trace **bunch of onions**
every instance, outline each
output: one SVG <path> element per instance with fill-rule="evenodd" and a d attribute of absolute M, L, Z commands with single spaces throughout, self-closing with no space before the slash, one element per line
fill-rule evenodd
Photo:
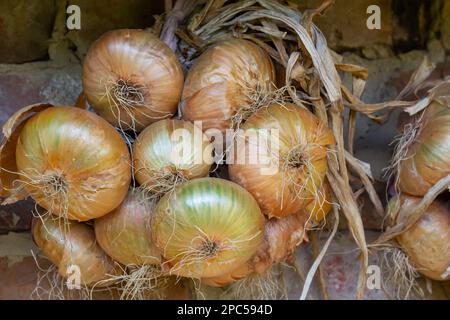
<path fill-rule="evenodd" d="M 78 108 L 43 106 L 25 107 L 9 120 L 16 123 L 16 130 L 10 135 L 5 148 L 2 148 L 2 159 L 8 155 L 10 160 L 6 170 L 20 181 L 20 189 L 8 190 L 8 185 L 2 174 L 2 187 L 11 197 L 7 203 L 13 202 L 21 198 L 15 193 L 29 195 L 42 207 L 52 214 L 74 220 L 85 221 L 102 216 L 116 208 L 126 196 L 131 180 L 130 156 L 126 145 L 116 130 L 106 121 L 93 113 Z M 37 112 L 25 122 L 26 115 L 33 111 Z M 14 148 L 16 153 L 7 152 Z M 7 127 L 12 127 L 10 122 Z"/>
<path fill-rule="evenodd" d="M 203 130 L 217 129 L 223 132 L 228 129 L 237 127 L 256 110 L 264 104 L 273 89 L 273 84 L 275 80 L 275 71 L 269 56 L 260 47 L 249 41 L 240 39 L 234 39 L 217 43 L 202 54 L 191 67 L 187 75 L 182 95 L 181 110 L 184 119 L 192 121 L 201 121 Z"/>
<path fill-rule="evenodd" d="M 243 143 L 236 143 L 235 154 L 245 158 L 240 160 L 233 159 L 229 167 L 230 179 L 247 189 L 257 200 L 264 214 L 270 217 L 282 217 L 302 211 L 308 204 L 320 196 L 322 184 L 327 171 L 327 146 L 334 143 L 333 135 L 330 129 L 308 110 L 291 104 L 280 105 L 274 104 L 259 110 L 246 121 L 242 128 L 243 132 L 238 137 Z M 254 136 L 258 139 L 255 144 Z"/>
<path fill-rule="evenodd" d="M 80 276 L 80 285 L 100 287 L 104 286 L 111 285 L 110 277 L 117 272 L 114 261 L 97 245 L 94 231 L 91 227 L 85 224 L 71 221 L 68 225 L 63 219 L 50 217 L 43 221 L 40 219 L 33 219 L 32 233 L 35 243 L 57 268 L 61 277 L 66 278 L 75 273 Z M 63 224 L 66 230 L 62 229 Z"/>
<path fill-rule="evenodd" d="M 417 223 L 395 238 L 410 260 L 417 271 L 429 278 L 439 281 L 450 280 L 450 208 L 448 204 L 439 199 L 434 201 Z M 390 206 L 397 205 L 401 205 L 403 212 L 410 212 L 420 203 L 421 198 L 403 195 L 398 198 L 391 199 Z M 397 221 L 403 217 L 397 216 L 393 221 Z"/>
<path fill-rule="evenodd" d="M 165 260 L 163 264 L 170 274 L 200 279 L 220 276 L 229 273 L 250 259 L 259 247 L 263 238 L 265 220 L 254 198 L 243 188 L 229 181 L 216 178 L 201 178 L 186 182 L 177 186 L 173 193 L 166 194 L 157 204 L 152 221 L 152 235 L 156 245 L 160 250 Z"/>
<path fill-rule="evenodd" d="M 183 72 L 180 64 L 175 55 L 168 46 L 151 33 L 143 30 L 120 29 L 108 32 L 99 38 L 90 48 L 85 59 L 83 69 L 83 88 L 88 101 L 97 112 L 115 126 L 123 129 L 139 131 L 159 119 L 170 117 L 176 112 L 183 86 Z"/>
<path fill-rule="evenodd" d="M 196 178 L 207 176 L 213 161 L 213 148 L 208 139 L 201 130 L 188 121 L 168 119 L 164 119 L 153 124 L 146 128 L 137 138 L 133 145 L 132 150 L 136 181 L 146 190 L 151 193 L 160 195 L 172 190 L 177 183 Z"/>
<path fill-rule="evenodd" d="M 434 101 L 419 115 L 414 118 L 413 121 L 404 126 L 404 132 L 399 144 L 397 150 L 393 163 L 398 165 L 398 186 L 401 191 L 410 195 L 417 196 L 422 196 L 439 180 L 450 174 L 450 106 Z"/>

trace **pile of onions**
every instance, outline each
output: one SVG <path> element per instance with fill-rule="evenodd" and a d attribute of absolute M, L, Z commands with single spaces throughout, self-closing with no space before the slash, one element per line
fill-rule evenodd
<path fill-rule="evenodd" d="M 274 104 L 264 108 L 260 109 L 248 119 L 242 127 L 245 133 L 244 142 L 236 144 L 235 155 L 245 155 L 244 161 L 235 161 L 229 165 L 229 171 L 230 179 L 247 189 L 257 200 L 264 214 L 269 217 L 282 217 L 302 211 L 308 204 L 320 196 L 322 184 L 327 171 L 327 146 L 334 143 L 333 135 L 330 129 L 308 110 L 291 104 L 284 105 Z M 253 136 L 267 138 L 263 140 L 258 140 L 258 146 L 256 150 L 251 139 L 249 139 L 250 133 L 254 133 Z"/>
<path fill-rule="evenodd" d="M 126 144 L 114 128 L 105 120 L 91 112 L 71 107 L 54 107 L 47 105 L 23 108 L 9 120 L 19 123 L 2 150 L 2 159 L 8 154 L 11 160 L 8 172 L 21 181 L 21 189 L 17 192 L 28 194 L 42 207 L 52 214 L 74 220 L 85 221 L 102 216 L 116 208 L 126 196 L 131 180 L 130 156 Z M 3 191 L 11 194 L 10 203 L 20 199 L 9 187 L 2 173 L 2 183 Z M 39 111 L 25 122 L 21 121 L 31 111 Z M 15 148 L 15 154 L 7 153 L 11 148 Z M 6 127 L 12 127 L 9 122 Z M 11 163 L 15 161 L 16 167 Z"/>
<path fill-rule="evenodd" d="M 58 269 L 58 273 L 65 279 L 76 272 L 80 275 L 80 285 L 100 287 L 110 285 L 109 277 L 117 273 L 113 260 L 97 245 L 94 230 L 86 224 L 75 222 L 67 223 L 59 218 L 54 218 L 50 217 L 43 222 L 40 218 L 33 220 L 32 235 L 36 244 L 42 251 Z M 78 267 L 76 271 L 72 267 Z"/>
<path fill-rule="evenodd" d="M 450 106 L 443 105 L 436 101 L 434 101 L 418 116 L 412 122 L 405 126 L 405 131 L 398 147 L 397 161 L 399 162 L 398 171 L 399 189 L 403 192 L 415 196 L 422 196 L 437 182 L 441 179 L 450 174 Z"/>
<path fill-rule="evenodd" d="M 215 178 L 201 178 L 186 182 L 177 186 L 173 193 L 166 194 L 157 204 L 152 221 L 152 234 L 155 244 L 160 250 L 165 260 L 164 264 L 171 274 L 194 278 L 207 278 L 220 276 L 229 273 L 250 259 L 259 247 L 263 238 L 265 220 L 256 201 L 245 189 L 229 181 Z"/>
<path fill-rule="evenodd" d="M 201 130 L 188 121 L 178 120 L 166 119 L 157 122 L 146 128 L 137 138 L 132 148 L 133 159 L 136 179 L 141 186 L 151 193 L 163 194 L 169 191 L 179 182 L 196 178 L 207 176 L 213 161 L 213 148 L 208 139 Z"/>
<path fill-rule="evenodd" d="M 97 241 L 103 250 L 111 257 L 115 260 L 126 266 L 133 266 L 149 264 L 158 265 L 161 261 L 159 250 L 153 244 L 151 237 L 150 221 L 154 206 L 154 202 L 146 198 L 146 194 L 142 191 L 138 189 L 131 189 L 125 199 L 120 206 L 110 213 L 100 218 L 95 220 L 95 233 Z"/>
<path fill-rule="evenodd" d="M 85 59 L 83 69 L 83 87 L 87 99 L 95 110 L 112 124 L 125 130 L 132 130 L 139 131 L 159 119 L 170 117 L 176 112 L 183 86 L 183 73 L 180 63 L 170 48 L 150 32 L 142 30 L 121 29 L 108 32 L 99 38 L 90 48 Z"/>
<path fill-rule="evenodd" d="M 191 121 L 201 121 L 203 130 L 214 129 L 224 131 L 238 126 L 260 106 L 273 89 L 273 84 L 275 80 L 275 71 L 269 56 L 258 46 L 249 41 L 240 39 L 235 39 L 218 43 L 207 50 L 197 59 L 190 69 L 187 75 L 182 95 L 181 111 L 184 119 Z"/>
<path fill-rule="evenodd" d="M 445 203 L 437 199 L 428 208 L 419 221 L 396 238 L 398 242 L 407 255 L 417 271 L 432 279 L 440 281 L 450 280 L 450 211 L 449 202 Z M 422 198 L 401 195 L 399 203 L 396 198 L 392 199 L 390 205 L 402 205 L 402 212 L 411 212 L 420 202 Z M 402 217 L 395 217 L 396 220 Z"/>

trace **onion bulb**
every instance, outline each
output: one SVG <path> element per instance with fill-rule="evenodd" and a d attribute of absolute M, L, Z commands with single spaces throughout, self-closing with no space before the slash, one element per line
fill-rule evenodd
<path fill-rule="evenodd" d="M 104 286 L 112 283 L 108 280 L 110 276 L 116 273 L 115 266 L 113 260 L 107 256 L 105 252 L 100 248 L 96 242 L 94 231 L 90 226 L 80 223 L 72 221 L 68 223 L 59 218 L 50 217 L 44 220 L 34 218 L 33 222 L 32 233 L 34 241 L 41 250 L 57 268 L 59 273 L 63 278 L 67 278 L 75 272 L 80 275 L 80 284 L 90 286 Z"/>
<path fill-rule="evenodd" d="M 65 107 L 54 107 L 49 104 L 38 104 L 25 107 L 16 112 L 3 127 L 6 139 L 0 150 L 1 179 L 2 196 L 6 197 L 2 204 L 10 204 L 30 196 L 42 207 L 52 214 L 75 220 L 83 221 L 92 219 L 108 213 L 120 204 L 127 192 L 131 178 L 130 158 L 126 144 L 112 126 L 95 114 L 77 108 Z"/>
<path fill-rule="evenodd" d="M 16 154 L 17 174 L 29 195 L 42 207 L 52 214 L 74 220 L 85 221 L 102 216 L 116 208 L 125 198 L 131 179 L 130 156 L 126 145 L 117 131 L 103 119 L 93 113 L 76 108 L 66 107 L 50 107 L 36 114 L 27 121 L 21 130 L 17 141 Z"/>
<path fill-rule="evenodd" d="M 173 193 L 166 194 L 157 204 L 152 221 L 152 235 L 157 246 L 166 260 L 163 265 L 168 267 L 170 274 L 194 278 L 216 277 L 228 273 L 250 259 L 259 246 L 263 238 L 265 220 L 255 200 L 245 189 L 229 181 L 215 178 L 201 178 L 189 181 L 179 185 L 175 188 Z"/>
<path fill-rule="evenodd" d="M 145 193 L 138 189 L 131 189 L 125 199 L 120 206 L 110 213 L 100 218 L 95 220 L 95 232 L 97 241 L 103 250 L 111 257 L 115 260 L 126 266 L 131 265 L 158 264 L 161 262 L 159 250 L 154 246 L 151 238 L 150 221 L 155 202 L 146 198 Z"/>
<path fill-rule="evenodd" d="M 441 179 L 450 174 L 450 106 L 443 105 L 437 102 L 434 102 L 427 107 L 423 113 L 415 118 L 413 122 L 404 126 L 405 130 L 397 148 L 397 152 L 394 159 L 394 164 L 398 162 L 398 179 L 400 191 L 415 196 L 422 196 L 436 183 Z"/>
<path fill-rule="evenodd" d="M 450 207 L 439 200 L 435 200 L 422 216 L 419 221 L 396 238 L 417 271 L 430 278 L 439 281 L 450 280 Z M 400 198 L 400 202 L 403 212 L 409 212 L 420 203 L 421 198 L 402 195 Z"/>
<path fill-rule="evenodd" d="M 85 59 L 83 69 L 83 86 L 85 95 L 95 111 L 115 126 L 123 129 L 139 131 L 159 119 L 170 117 L 176 112 L 183 85 L 183 72 L 180 64 L 175 55 L 169 47 L 148 31 L 136 29 L 122 29 L 108 32 L 101 36 L 90 48 Z"/>
<path fill-rule="evenodd" d="M 299 212 L 319 196 L 321 186 L 327 171 L 327 146 L 334 143 L 333 135 L 330 129 L 308 110 L 291 104 L 282 105 L 274 104 L 259 110 L 245 122 L 242 128 L 243 132 L 237 140 L 242 139 L 243 143 L 236 143 L 235 155 L 245 158 L 240 160 L 232 159 L 229 168 L 230 179 L 244 187 L 256 198 L 264 214 L 270 217 L 280 217 Z M 250 137 L 258 137 L 256 144 Z"/>
<path fill-rule="evenodd" d="M 213 149 L 207 137 L 203 134 L 201 130 L 188 121 L 167 119 L 154 123 L 141 132 L 133 145 L 132 149 L 136 181 L 150 193 L 163 194 L 170 190 L 179 182 L 196 178 L 207 176 L 213 160 Z"/>
<path fill-rule="evenodd" d="M 294 251 L 306 238 L 305 230 L 306 216 L 302 214 L 293 214 L 279 219 L 275 218 L 270 219 L 265 225 L 264 238 L 257 251 L 248 261 L 226 274 L 220 276 L 202 279 L 202 283 L 216 287 L 223 287 L 252 274 L 252 273 L 263 274 L 275 265 L 286 260 Z"/>
<path fill-rule="evenodd" d="M 275 80 L 275 71 L 270 58 L 265 51 L 250 41 L 238 39 L 227 41 L 219 42 L 207 50 L 194 62 L 187 75 L 182 95 L 181 111 L 184 119 L 191 121 L 202 121 L 202 127 L 204 131 L 211 129 L 218 129 L 222 131 L 239 126 L 247 117 L 261 105 L 273 89 L 273 84 Z"/>

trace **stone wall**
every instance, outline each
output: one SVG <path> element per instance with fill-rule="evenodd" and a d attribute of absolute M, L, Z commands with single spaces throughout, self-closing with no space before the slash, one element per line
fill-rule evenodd
<path fill-rule="evenodd" d="M 45 0 L 41 1 L 17 0 L 0 1 L 0 33 L 2 41 L 0 48 L 0 63 L 19 63 L 49 59 L 61 62 L 82 59 L 92 41 L 108 30 L 119 28 L 146 28 L 154 22 L 153 15 L 162 13 L 164 8 L 163 1 L 131 0 L 92 1 L 86 0 Z M 316 22 L 328 39 L 330 47 L 339 52 L 351 51 L 370 59 L 381 58 L 416 49 L 423 49 L 434 39 L 441 41 L 447 51 L 450 52 L 450 1 L 440 0 L 427 1 L 415 0 L 336 0 L 334 5 L 323 17 L 319 17 Z M 77 4 L 81 10 L 81 30 L 68 31 L 65 26 L 67 5 Z M 368 15 L 366 11 L 369 5 L 378 5 L 381 9 L 381 30 L 370 30 L 365 26 Z M 289 0 L 301 9 L 317 7 L 323 0 Z"/>

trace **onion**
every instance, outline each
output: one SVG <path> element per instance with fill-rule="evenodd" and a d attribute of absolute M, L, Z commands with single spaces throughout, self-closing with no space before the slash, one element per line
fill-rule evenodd
<path fill-rule="evenodd" d="M 196 178 L 207 176 L 212 163 L 213 163 L 212 146 L 209 142 L 207 137 L 196 127 L 192 123 L 181 120 L 172 120 L 166 119 L 155 123 L 146 128 L 138 137 L 133 146 L 133 157 L 136 179 L 146 190 L 153 193 L 162 194 L 170 190 L 179 182 Z"/>
<path fill-rule="evenodd" d="M 419 221 L 396 238 L 398 242 L 405 252 L 418 272 L 432 279 L 440 281 L 450 280 L 450 209 L 448 205 L 436 200 L 426 211 Z M 401 211 L 408 212 L 407 207 L 412 209 L 419 204 L 421 198 L 402 195 L 399 202 L 404 209 Z"/>
<path fill-rule="evenodd" d="M 414 196 L 422 196 L 438 181 L 450 173 L 450 106 L 443 105 L 433 101 L 420 116 L 416 117 L 415 121 L 406 125 L 403 135 L 397 148 L 397 152 L 393 163 L 399 162 L 398 171 L 399 188 L 401 191 Z"/>
<path fill-rule="evenodd" d="M 103 35 L 91 46 L 84 61 L 83 74 L 83 86 L 87 99 L 95 110 L 112 124 L 125 130 L 131 129 L 139 131 L 159 119 L 170 117 L 176 112 L 183 85 L 183 74 L 181 66 L 171 49 L 151 33 L 143 30 L 137 30 L 122 29 L 108 32 Z"/>
<path fill-rule="evenodd" d="M 273 218 L 268 221 L 265 226 L 264 239 L 257 251 L 250 260 L 226 274 L 220 276 L 202 279 L 202 283 L 216 287 L 223 287 L 252 274 L 252 273 L 263 274 L 275 265 L 286 260 L 302 242 L 306 239 L 305 228 L 305 215 L 301 214 L 293 214 L 279 219 Z"/>
<path fill-rule="evenodd" d="M 153 201 L 147 199 L 145 193 L 138 189 L 131 189 L 123 203 L 112 212 L 100 218 L 95 221 L 95 232 L 97 241 L 103 250 L 111 257 L 122 264 L 127 266 L 132 265 L 159 264 L 161 261 L 159 250 L 153 244 L 151 239 L 150 220 L 154 206 Z"/>
<path fill-rule="evenodd" d="M 112 283 L 107 279 L 116 272 L 113 260 L 107 256 L 105 252 L 97 245 L 94 232 L 92 228 L 85 224 L 71 221 L 67 223 L 59 218 L 47 218 L 44 222 L 40 219 L 34 219 L 32 230 L 33 238 L 36 244 L 41 250 L 58 269 L 58 273 L 65 279 L 76 272 L 74 267 L 78 268 L 81 285 L 98 286 L 104 286 Z M 64 225 L 65 229 L 60 226 Z"/>
<path fill-rule="evenodd" d="M 261 48 L 249 41 L 240 39 L 217 43 L 206 51 L 197 59 L 188 72 L 183 90 L 181 107 L 183 118 L 192 121 L 202 121 L 202 127 L 204 131 L 212 128 L 224 131 L 231 128 L 236 127 L 261 105 L 273 89 L 273 84 L 275 80 L 275 73 L 273 65 L 268 55 Z"/>
<path fill-rule="evenodd" d="M 332 195 L 332 191 L 330 186 L 325 180 L 319 189 L 316 197 L 307 205 L 305 210 L 311 219 L 312 224 L 314 225 L 318 224 L 324 220 L 326 216 L 331 210 L 333 208 Z"/>
<path fill-rule="evenodd" d="M 244 161 L 232 160 L 233 164 L 229 165 L 230 179 L 244 187 L 253 195 L 260 205 L 262 212 L 270 217 L 280 217 L 299 212 L 320 195 L 320 187 L 327 171 L 327 146 L 335 142 L 331 130 L 309 111 L 291 104 L 282 105 L 274 104 L 258 111 L 246 121 L 242 128 L 245 134 L 243 143 L 237 143 L 236 155 L 245 155 Z M 253 136 L 266 138 L 267 142 L 261 143 L 262 140 L 258 140 L 258 147 L 255 151 L 254 142 L 249 138 L 251 132 Z"/>
<path fill-rule="evenodd" d="M 95 114 L 77 108 L 63 107 L 50 107 L 38 113 L 28 120 L 21 130 L 16 147 L 16 159 L 18 175 L 26 190 L 37 203 L 51 213 L 62 217 L 80 221 L 85 221 L 102 216 L 116 208 L 125 197 L 131 180 L 130 158 L 126 144 L 118 133 L 104 120 Z"/>
<path fill-rule="evenodd" d="M 171 274 L 195 278 L 213 277 L 228 273 L 245 262 L 255 253 L 263 238 L 264 218 L 255 200 L 246 190 L 229 181 L 215 178 L 200 178 L 183 183 L 176 187 L 173 193 L 166 194 L 160 201 L 156 207 L 152 224 L 152 234 L 156 245 L 161 251 L 163 256 L 166 260 L 163 264 L 169 268 Z"/>

